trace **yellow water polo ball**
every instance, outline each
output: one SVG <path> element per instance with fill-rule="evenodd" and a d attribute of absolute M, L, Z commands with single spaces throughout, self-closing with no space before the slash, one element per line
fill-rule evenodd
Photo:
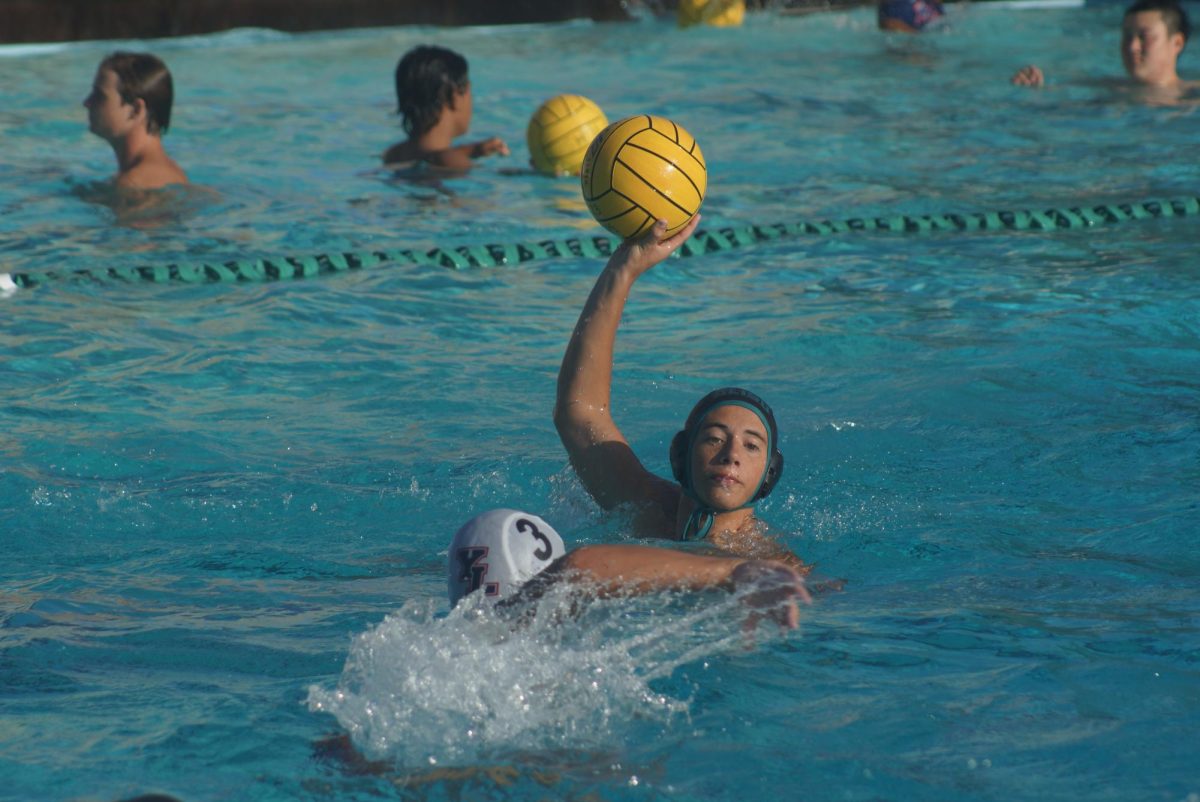
<path fill-rule="evenodd" d="M 699 210 L 707 187 L 706 163 L 699 145 L 685 129 L 668 119 L 648 114 L 620 120 L 604 129 L 588 147 L 581 170 L 582 193 L 589 210 L 598 222 L 622 238 L 637 236 L 651 228 L 657 219 L 667 219 L 667 237 L 683 228 Z"/>
<path fill-rule="evenodd" d="M 533 166 L 539 172 L 554 175 L 578 175 L 587 148 L 596 135 L 609 124 L 602 110 L 593 101 L 578 95 L 564 94 L 553 97 L 542 104 L 532 116 L 527 127 L 527 143 Z"/>
<path fill-rule="evenodd" d="M 680 0 L 677 10 L 677 20 L 680 27 L 688 27 L 693 25 L 702 24 L 720 27 L 731 27 L 743 25 L 746 9 L 744 0 Z"/>

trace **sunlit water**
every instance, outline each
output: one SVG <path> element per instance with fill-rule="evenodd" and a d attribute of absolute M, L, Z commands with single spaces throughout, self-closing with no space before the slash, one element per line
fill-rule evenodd
<path fill-rule="evenodd" d="M 632 296 L 619 340 L 614 401 L 618 421 L 649 468 L 667 474 L 667 442 L 700 393 L 735 382 L 767 395 L 780 419 L 786 474 L 761 513 L 819 572 L 848 580 L 845 592 L 817 599 L 797 634 L 742 637 L 738 604 L 719 596 L 607 602 L 566 623 L 549 613 L 520 629 L 444 602 L 445 543 L 465 517 L 492 506 L 530 507 L 552 521 L 571 544 L 625 540 L 625 519 L 599 513 L 573 477 L 549 419 L 559 358 L 599 262 L 567 258 L 485 271 L 390 265 L 349 275 L 266 285 L 157 286 L 58 280 L 0 302 L 0 540 L 6 556 L 0 587 L 0 798 L 110 800 L 154 790 L 186 799 L 479 799 L 1196 800 L 1200 706 L 1200 364 L 1197 219 L 1119 224 L 1082 232 L 806 238 L 666 264 L 643 279 Z M 882 37 L 869 10 L 803 17 L 754 15 L 744 29 L 678 31 L 665 23 L 444 30 L 396 29 L 290 36 L 257 31 L 149 44 L 174 70 L 178 100 L 167 148 L 205 190 L 176 193 L 151 214 L 119 217 L 92 186 L 112 173 L 112 153 L 86 131 L 80 102 L 109 43 L 1 52 L 0 272 L 16 272 L 546 239 L 596 234 L 572 182 L 501 173 L 525 164 L 524 123 L 542 99 L 561 90 L 592 96 L 612 117 L 648 111 L 676 118 L 699 139 L 711 167 L 705 226 L 892 214 L 1060 207 L 1198 194 L 1196 107 L 1152 107 L 1088 79 L 1119 76 L 1117 8 L 1035 11 L 956 7 L 946 30 L 920 38 Z M 470 57 L 478 136 L 505 135 L 514 155 L 440 184 L 404 184 L 377 169 L 377 155 L 399 137 L 390 89 L 394 61 L 411 45 L 432 40 Z M 1053 86 L 1038 92 L 1008 86 L 1008 75 L 1029 60 L 1045 67 Z M 341 760 L 318 743 L 348 734 L 374 770 Z"/>

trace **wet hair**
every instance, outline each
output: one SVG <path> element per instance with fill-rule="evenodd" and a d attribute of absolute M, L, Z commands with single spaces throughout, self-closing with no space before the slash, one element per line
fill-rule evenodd
<path fill-rule="evenodd" d="M 422 45 L 409 50 L 400 60 L 395 71 L 395 82 L 399 113 L 403 116 L 403 129 L 411 136 L 421 136 L 435 125 L 443 108 L 450 104 L 455 94 L 466 90 L 468 83 L 468 64 L 464 57 L 453 51 L 442 47 Z"/>
<path fill-rule="evenodd" d="M 118 51 L 110 54 L 102 61 L 99 68 L 112 70 L 116 74 L 118 92 L 122 100 L 129 105 L 140 99 L 144 101 L 147 112 L 147 131 L 152 134 L 164 133 L 168 130 L 173 102 L 173 83 L 171 75 L 164 62 L 153 54 Z"/>
<path fill-rule="evenodd" d="M 1170 35 L 1182 33 L 1185 44 L 1190 38 L 1191 27 L 1187 14 L 1177 0 L 1139 0 L 1127 8 L 1123 18 L 1143 12 L 1156 11 L 1161 14 L 1167 30 Z"/>

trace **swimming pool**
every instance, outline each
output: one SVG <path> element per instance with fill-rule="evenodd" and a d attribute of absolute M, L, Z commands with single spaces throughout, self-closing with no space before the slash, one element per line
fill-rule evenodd
<path fill-rule="evenodd" d="M 0 798 L 110 800 L 156 789 L 192 800 L 439 798 L 532 799 L 1196 799 L 1200 640 L 1197 221 L 1137 221 L 1083 231 L 804 237 L 666 264 L 636 287 L 619 341 L 614 404 L 625 433 L 652 470 L 667 473 L 667 443 L 696 397 L 720 383 L 759 389 L 777 410 L 788 469 L 762 512 L 792 548 L 849 585 L 808 610 L 800 633 L 744 645 L 728 608 L 669 599 L 600 608 L 575 629 L 542 627 L 515 639 L 444 614 L 443 550 L 453 530 L 474 511 L 504 504 L 538 509 L 573 543 L 622 540 L 623 520 L 598 513 L 573 477 L 549 420 L 560 353 L 600 261 L 562 258 L 488 270 L 396 265 L 301 282 L 196 286 L 60 280 L 0 302 L 2 597 Z M 711 169 L 705 226 L 1121 202 L 1197 194 L 1196 108 L 1152 108 L 1080 81 L 1033 93 L 1006 84 L 1020 63 L 1039 60 L 1053 79 L 1117 73 L 1117 8 L 1021 12 L 977 6 L 955 12 L 945 32 L 912 40 L 878 36 L 870 11 L 807 17 L 754 16 L 744 30 L 675 30 L 664 22 L 450 30 L 398 29 L 288 36 L 258 30 L 152 44 L 174 70 L 179 98 L 167 150 L 217 197 L 183 194 L 161 216 L 117 221 L 86 185 L 112 172 L 111 153 L 85 130 L 80 102 L 108 43 L 8 52 L 0 60 L 3 129 L 0 262 L 5 272 L 592 236 L 572 182 L 499 174 L 499 163 L 439 185 L 398 183 L 376 169 L 376 155 L 396 139 L 389 71 L 406 47 L 433 40 L 469 55 L 477 100 L 473 134 L 507 136 L 522 164 L 525 119 L 550 93 L 588 94 L 613 117 L 647 110 L 678 118 L 701 141 Z M 359 775 L 313 745 L 350 730 L 393 768 Z"/>

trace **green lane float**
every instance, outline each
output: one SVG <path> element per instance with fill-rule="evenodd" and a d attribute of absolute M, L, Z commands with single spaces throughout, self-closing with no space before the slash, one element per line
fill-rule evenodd
<path fill-rule="evenodd" d="M 322 276 L 394 265 L 422 265 L 461 269 L 501 267 L 551 259 L 608 257 L 619 244 L 615 239 L 597 236 L 512 244 L 465 245 L 420 251 L 408 249 L 277 257 L 209 263 L 198 263 L 0 273 L 0 293 L 61 281 L 107 281 L 162 284 L 261 283 Z M 1139 202 L 1053 209 L 848 218 L 840 221 L 799 222 L 699 230 L 678 251 L 682 258 L 719 252 L 790 238 L 836 236 L 855 233 L 922 234 L 1086 229 L 1132 221 L 1200 216 L 1200 196 Z"/>

